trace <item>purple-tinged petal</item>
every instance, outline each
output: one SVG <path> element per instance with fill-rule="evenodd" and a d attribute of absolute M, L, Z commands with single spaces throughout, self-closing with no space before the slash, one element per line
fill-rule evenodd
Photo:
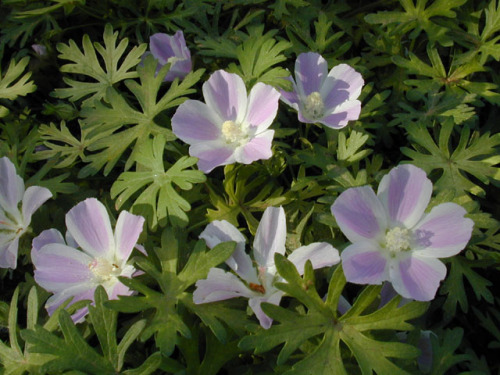
<path fill-rule="evenodd" d="M 66 245 L 66 244 L 62 235 L 58 230 L 54 229 L 48 229 L 50 230 L 45 230 L 41 232 L 38 236 L 33 239 L 32 244 L 32 255 L 33 263 L 35 258 L 38 254 L 39 250 L 44 246 L 50 244 L 57 244 Z"/>
<path fill-rule="evenodd" d="M 297 87 L 299 91 L 299 96 L 307 97 L 309 95 L 314 92 L 319 92 L 328 72 L 328 65 L 325 59 L 318 53 L 309 52 L 300 54 L 296 60 L 295 67 L 295 76 Z"/>
<path fill-rule="evenodd" d="M 265 160 L 269 159 L 272 155 L 272 142 L 274 135 L 274 130 L 267 130 L 252 139 L 242 147 L 235 149 L 235 160 L 243 164 L 250 164 L 255 161 L 260 160 Z"/>
<path fill-rule="evenodd" d="M 395 297 L 399 295 L 398 294 L 391 283 L 387 281 L 383 283 L 382 289 L 380 293 L 381 301 L 380 299 L 379 308 L 380 308 L 387 304 L 389 302 Z M 402 306 L 412 301 L 411 299 L 405 298 L 403 297 L 398 305 L 398 306 Z"/>
<path fill-rule="evenodd" d="M 89 254 L 97 258 L 108 255 L 115 247 L 113 235 L 108 214 L 104 205 L 94 198 L 90 198 L 81 202 L 71 209 L 66 215 L 66 225 L 69 232 L 82 249 Z"/>
<path fill-rule="evenodd" d="M 269 85 L 260 82 L 255 84 L 251 90 L 248 99 L 248 106 L 246 116 L 246 121 L 250 126 L 257 127 L 259 132 L 260 132 L 266 129 L 271 125 L 275 118 L 277 113 L 280 94 L 276 89 Z"/>
<path fill-rule="evenodd" d="M 433 208 L 430 213 L 425 215 L 419 223 L 413 229 L 415 244 L 423 250 L 415 250 L 419 257 L 446 258 L 458 254 L 467 244 L 470 239 L 474 223 L 471 219 L 463 217 L 467 212 L 460 206 L 454 203 L 443 203 Z"/>
<path fill-rule="evenodd" d="M 83 252 L 59 243 L 53 243 L 43 246 L 32 260 L 35 267 L 34 276 L 37 283 L 48 291 L 55 292 L 60 292 L 70 287 L 82 284 L 91 285 L 95 285 L 94 281 L 94 276 L 89 266 L 94 259 Z"/>
<path fill-rule="evenodd" d="M 378 192 L 378 196 L 388 213 L 389 218 L 393 225 L 403 224 L 407 228 L 413 227 L 421 218 L 430 200 L 432 193 L 432 184 L 423 170 L 410 164 L 405 164 L 392 169 L 388 174 L 383 177 L 379 185 Z"/>
<path fill-rule="evenodd" d="M 259 266 L 269 267 L 274 265 L 274 253 L 285 254 L 286 229 L 286 219 L 284 209 L 281 207 L 267 207 L 259 224 L 253 244 L 254 258 Z"/>
<path fill-rule="evenodd" d="M 310 260 L 314 269 L 331 266 L 340 262 L 340 258 L 338 250 L 328 243 L 324 242 L 318 242 L 305 246 L 303 246 L 295 250 L 288 256 L 288 260 L 293 263 L 301 276 L 304 272 L 304 268 L 307 260 Z"/>
<path fill-rule="evenodd" d="M 347 300 L 344 296 L 340 295 L 337 307 L 337 311 L 342 315 L 344 315 L 352 306 Z"/>
<path fill-rule="evenodd" d="M 359 73 L 347 64 L 339 64 L 331 69 L 321 88 L 320 94 L 323 98 L 326 111 L 334 109 L 346 101 L 357 99 L 361 92 L 362 86 L 364 85 L 364 81 L 360 73 Z"/>
<path fill-rule="evenodd" d="M 175 56 L 172 44 L 173 41 L 171 36 L 167 34 L 163 33 L 157 33 L 150 36 L 150 49 L 153 56 L 158 60 L 161 65 L 165 65 L 169 58 Z"/>
<path fill-rule="evenodd" d="M 114 286 L 111 291 L 107 291 L 108 297 L 111 300 L 117 300 L 119 295 L 126 296 L 133 294 L 133 290 L 130 289 L 122 283 L 118 281 Z"/>
<path fill-rule="evenodd" d="M 388 279 L 389 274 L 387 265 L 388 263 L 386 258 L 381 254 L 381 250 L 375 242 L 367 242 L 357 242 L 349 246 L 341 252 L 342 265 L 347 281 L 358 284 L 379 284 Z"/>
<path fill-rule="evenodd" d="M 284 78 L 292 82 L 293 87 L 292 91 L 290 91 L 280 90 L 281 97 L 280 98 L 284 103 L 290 106 L 296 110 L 300 109 L 299 108 L 300 99 L 298 95 L 298 90 L 294 80 L 290 77 L 291 76 Z"/>
<path fill-rule="evenodd" d="M 79 301 L 86 300 L 94 301 L 94 297 L 95 287 L 89 288 L 84 285 L 78 285 L 78 286 L 70 288 L 64 290 L 60 293 L 56 293 L 48 299 L 45 305 L 49 315 L 52 315 L 55 311 L 60 305 L 71 297 L 73 297 L 72 301 L 66 306 L 68 307 Z M 71 317 L 74 323 L 80 323 L 84 321 L 84 317 L 88 314 L 88 307 L 84 307 L 84 308 L 77 310 Z"/>
<path fill-rule="evenodd" d="M 431 336 L 438 337 L 431 330 L 425 330 L 421 332 L 420 338 L 417 345 L 421 352 L 420 356 L 417 359 L 419 370 L 423 373 L 428 373 L 431 371 L 433 362 L 433 354 Z"/>
<path fill-rule="evenodd" d="M 338 225 L 346 237 L 352 242 L 368 240 L 372 239 L 376 240 L 383 236 L 387 227 L 387 218 L 383 206 L 373 191 L 371 187 L 367 186 L 350 188 L 343 192 L 339 196 L 331 207 L 332 213 L 335 217 Z"/>
<path fill-rule="evenodd" d="M 4 245 L 0 245 L 0 268 L 8 268 L 15 269 L 17 266 L 18 247 L 19 243 L 19 236 L 15 236 L 11 241 L 7 241 Z"/>
<path fill-rule="evenodd" d="M 390 269 L 390 279 L 395 290 L 403 297 L 421 301 L 429 301 L 433 299 L 439 286 L 440 281 L 444 279 L 446 275 L 446 267 L 439 259 L 418 257 L 414 254 L 399 261 L 400 262 Z"/>
<path fill-rule="evenodd" d="M 212 268 L 209 272 L 207 278 L 196 282 L 196 288 L 193 294 L 193 300 L 195 304 L 205 303 L 224 300 L 239 297 L 251 298 L 255 294 L 235 275 L 218 268 Z"/>
<path fill-rule="evenodd" d="M 279 304 L 284 293 L 279 290 L 268 297 L 254 297 L 249 299 L 249 306 L 254 312 L 261 326 L 265 329 L 269 329 L 272 324 L 272 319 L 264 313 L 261 307 L 261 303 L 268 303 L 276 305 L 280 305 Z"/>
<path fill-rule="evenodd" d="M 215 140 L 219 138 L 221 134 L 220 127 L 224 121 L 212 110 L 204 103 L 194 100 L 187 100 L 178 107 L 171 121 L 172 123 L 172 130 L 177 137 L 183 141 L 189 144 L 206 141 Z"/>
<path fill-rule="evenodd" d="M 234 163 L 235 162 L 234 153 L 234 149 L 222 142 L 217 140 L 218 141 L 209 141 L 201 143 L 192 144 L 189 150 L 190 155 L 198 158 L 198 168 L 205 173 L 209 173 L 216 167 Z"/>
<path fill-rule="evenodd" d="M 27 188 L 24 194 L 22 201 L 22 211 L 25 225 L 29 225 L 31 221 L 31 217 L 36 210 L 47 200 L 52 197 L 52 193 L 47 188 L 36 186 L 32 186 Z"/>
<path fill-rule="evenodd" d="M 344 103 L 338 107 L 331 113 L 327 112 L 324 117 L 323 117 L 317 121 L 321 123 L 326 126 L 331 128 L 338 129 L 345 127 L 349 121 L 356 120 L 358 119 L 360 114 L 361 108 L 361 103 L 357 99 L 352 101 L 348 101 Z"/>
<path fill-rule="evenodd" d="M 220 118 L 226 121 L 233 121 L 239 123 L 243 121 L 246 113 L 247 103 L 247 92 L 243 80 L 236 74 L 226 72 L 222 70 L 218 70 L 211 75 L 207 82 L 203 84 L 202 89 L 206 104 L 213 110 L 217 112 Z"/>
<path fill-rule="evenodd" d="M 44 45 L 38 44 L 32 44 L 31 46 L 35 53 L 40 56 L 44 56 L 47 55 L 47 49 Z"/>
<path fill-rule="evenodd" d="M 118 258 L 124 261 L 127 261 L 143 229 L 144 219 L 142 216 L 134 215 L 126 211 L 121 211 L 116 223 L 115 232 L 115 241 Z"/>
<path fill-rule="evenodd" d="M 24 183 L 21 177 L 17 175 L 14 164 L 6 157 L 2 157 L 0 160 L 0 206 L 11 213 L 18 210 L 18 203 L 22 199 L 24 192 Z"/>

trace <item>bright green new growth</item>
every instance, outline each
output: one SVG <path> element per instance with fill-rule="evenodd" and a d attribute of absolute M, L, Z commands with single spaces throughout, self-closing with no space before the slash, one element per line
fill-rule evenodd
<path fill-rule="evenodd" d="M 0 99 L 14 100 L 19 96 L 24 96 L 35 91 L 37 87 L 32 81 L 29 81 L 32 73 L 30 72 L 23 74 L 29 62 L 29 57 L 26 56 L 16 63 L 13 58 L 10 62 L 7 71 L 3 74 L 0 66 Z M 0 105 L 0 118 L 7 116 L 10 111 L 4 106 Z"/>

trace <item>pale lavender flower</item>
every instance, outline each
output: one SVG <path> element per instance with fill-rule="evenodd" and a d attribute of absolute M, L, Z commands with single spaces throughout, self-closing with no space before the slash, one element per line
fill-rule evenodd
<path fill-rule="evenodd" d="M 35 53 L 40 56 L 43 56 L 47 55 L 47 49 L 44 45 L 38 44 L 34 44 L 31 46 Z"/>
<path fill-rule="evenodd" d="M 267 130 L 276 116 L 280 94 L 273 87 L 259 82 L 252 88 L 248 97 L 243 80 L 236 74 L 228 73 L 222 70 L 218 70 L 212 74 L 208 81 L 203 84 L 203 93 L 206 103 L 194 100 L 188 100 L 179 106 L 172 119 L 172 129 L 175 135 L 190 145 L 189 155 L 199 158 L 198 167 L 207 174 L 217 166 L 227 165 L 237 162 L 245 164 L 249 164 L 257 160 L 270 158 L 272 156 L 271 145 L 275 130 Z"/>
<path fill-rule="evenodd" d="M 183 79 L 192 69 L 191 55 L 184 38 L 183 32 L 179 30 L 173 36 L 163 33 L 159 33 L 153 34 L 150 38 L 150 52 L 145 53 L 145 57 L 150 54 L 154 56 L 158 61 L 157 73 L 164 65 L 169 63 L 171 64 L 170 69 L 163 81 L 172 81 L 177 78 Z"/>
<path fill-rule="evenodd" d="M 218 268 L 212 268 L 209 272 L 207 278 L 196 282 L 196 289 L 193 294 L 193 301 L 198 304 L 224 300 L 237 297 L 244 297 L 249 299 L 249 305 L 257 317 L 262 327 L 266 329 L 272 325 L 272 319 L 261 310 L 261 303 L 265 302 L 278 305 L 284 293 L 275 287 L 275 283 L 285 281 L 278 275 L 274 260 L 275 253 L 285 254 L 286 220 L 283 208 L 269 207 L 265 211 L 258 227 L 253 246 L 253 261 L 245 251 L 245 239 L 238 229 L 226 221 L 215 221 L 209 224 L 199 237 L 206 241 L 207 246 L 211 248 L 222 242 L 233 241 L 237 243 L 236 249 L 226 263 L 234 272 L 227 272 Z M 322 242 L 303 246 L 293 251 L 288 258 L 296 267 L 299 273 L 303 275 L 305 263 L 310 260 L 314 269 L 333 265 L 340 261 L 338 251 L 329 244 Z"/>
<path fill-rule="evenodd" d="M 464 217 L 466 211 L 459 205 L 452 203 L 437 204 L 429 213 L 424 213 L 432 194 L 432 184 L 423 170 L 412 165 L 399 165 L 382 178 L 376 195 L 370 186 L 351 188 L 341 194 L 332 206 L 332 212 L 342 232 L 352 243 L 341 254 L 343 269 L 348 281 L 359 284 L 380 284 L 384 281 L 390 281 L 397 292 L 403 297 L 426 302 L 433 299 L 441 281 L 446 277 L 446 267 L 438 258 L 450 257 L 459 253 L 467 244 L 471 236 L 473 221 Z"/>
<path fill-rule="evenodd" d="M 348 121 L 358 119 L 361 109 L 361 103 L 357 99 L 364 84 L 362 76 L 350 66 L 346 64 L 337 65 L 328 72 L 328 65 L 325 59 L 318 53 L 309 52 L 300 54 L 296 59 L 295 68 L 295 82 L 292 78 L 288 78 L 293 84 L 293 92 L 281 91 L 281 100 L 298 111 L 299 121 L 306 123 L 320 123 L 328 127 L 338 129 L 346 126 Z"/>
<path fill-rule="evenodd" d="M 133 292 L 118 280 L 117 276 L 132 277 L 136 269 L 127 262 L 143 228 L 144 218 L 125 211 L 121 212 L 117 220 L 114 234 L 111 226 L 108 214 L 104 205 L 94 198 L 89 198 L 73 207 L 66 215 L 66 224 L 67 228 L 66 243 L 60 232 L 55 229 L 46 230 L 33 240 L 32 259 L 35 269 L 34 276 L 37 283 L 48 291 L 54 293 L 45 304 L 50 315 L 65 301 L 70 297 L 74 297 L 71 304 L 81 300 L 94 300 L 94 290 L 100 285 L 104 287 L 110 299 L 117 299 L 117 295 L 129 295 Z M 82 322 L 88 311 L 86 307 L 77 311 L 72 317 L 75 322 Z"/>
<path fill-rule="evenodd" d="M 19 241 L 20 237 L 26 232 L 31 222 L 31 218 L 34 212 L 47 200 L 53 196 L 47 188 L 35 186 L 28 187 L 25 191 L 25 186 L 21 177 L 17 175 L 14 164 L 5 156 L 0 159 L 0 267 L 16 269 L 17 261 Z"/>

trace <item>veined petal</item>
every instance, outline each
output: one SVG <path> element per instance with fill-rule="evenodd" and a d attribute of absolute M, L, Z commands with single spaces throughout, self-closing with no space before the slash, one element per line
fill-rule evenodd
<path fill-rule="evenodd" d="M 226 72 L 222 70 L 218 70 L 211 75 L 207 82 L 203 84 L 202 89 L 206 104 L 213 110 L 217 112 L 220 118 L 226 121 L 233 121 L 238 123 L 242 122 L 246 113 L 247 103 L 247 92 L 243 80 L 236 74 Z"/>
<path fill-rule="evenodd" d="M 261 326 L 265 329 L 269 329 L 272 324 L 272 319 L 264 313 L 261 307 L 261 303 L 268 303 L 276 305 L 280 305 L 279 304 L 284 293 L 278 290 L 269 296 L 257 297 L 253 297 L 249 299 L 249 306 L 254 312 Z"/>
<path fill-rule="evenodd" d="M 432 184 L 423 170 L 410 164 L 405 164 L 392 169 L 388 174 L 383 177 L 379 185 L 378 192 L 378 197 L 388 212 L 389 218 L 394 225 L 402 224 L 407 228 L 413 227 L 421 218 L 430 200 L 432 193 Z"/>
<path fill-rule="evenodd" d="M 384 208 L 370 186 L 363 186 L 362 187 L 350 188 L 342 192 L 331 207 L 332 213 L 335 217 L 338 225 L 346 237 L 352 242 L 376 239 L 384 235 L 387 225 L 387 217 Z"/>
<path fill-rule="evenodd" d="M 77 286 L 66 289 L 59 293 L 55 294 L 48 299 L 45 305 L 49 315 L 52 315 L 54 312 L 60 305 L 71 297 L 73 297 L 72 301 L 66 306 L 68 307 L 79 301 L 83 300 L 87 300 L 94 301 L 94 294 L 96 286 L 90 287 L 82 284 Z M 88 312 L 88 306 L 78 310 L 71 316 L 74 323 L 80 323 L 84 321 L 84 317 Z"/>
<path fill-rule="evenodd" d="M 118 257 L 124 261 L 127 261 L 143 229 L 144 219 L 142 216 L 134 215 L 126 211 L 121 211 L 116 223 L 115 232 L 115 239 L 116 249 Z"/>
<path fill-rule="evenodd" d="M 381 252 L 379 246 L 374 242 L 364 241 L 366 242 L 357 242 L 349 246 L 341 252 L 342 265 L 347 281 L 358 284 L 380 284 L 389 278 L 388 262 Z"/>
<path fill-rule="evenodd" d="M 94 198 L 89 198 L 74 206 L 66 215 L 66 225 L 69 232 L 82 249 L 89 254 L 95 257 L 100 257 L 108 255 L 115 247 L 113 235 L 108 214 L 104 205 Z"/>
<path fill-rule="evenodd" d="M 361 102 L 357 100 L 350 101 L 346 101 L 339 106 L 332 110 L 326 112 L 324 117 L 321 118 L 317 121 L 324 125 L 331 128 L 337 129 L 345 127 L 349 121 L 356 120 L 358 119 L 360 114 L 361 108 Z"/>
<path fill-rule="evenodd" d="M 231 146 L 227 145 L 221 141 L 217 140 L 218 141 L 209 141 L 192 144 L 189 150 L 190 155 L 198 158 L 198 168 L 205 173 L 209 173 L 216 167 L 234 163 L 235 161 L 234 154 L 234 150 Z"/>
<path fill-rule="evenodd" d="M 0 245 L 0 268 L 8 268 L 15 269 L 17 266 L 18 247 L 19 243 L 19 236 L 15 236 L 11 241 L 7 241 L 4 245 Z"/>
<path fill-rule="evenodd" d="M 322 84 L 326 77 L 328 72 L 328 65 L 325 59 L 319 53 L 308 52 L 310 53 L 302 53 L 297 57 L 295 65 L 295 76 L 296 82 L 299 92 L 299 96 L 306 97 L 314 92 L 320 92 Z"/>
<path fill-rule="evenodd" d="M 176 56 L 172 47 L 173 39 L 170 35 L 163 33 L 156 33 L 150 36 L 150 49 L 153 56 L 158 60 L 161 65 L 165 65 L 170 57 Z"/>
<path fill-rule="evenodd" d="M 430 213 L 425 215 L 419 223 L 413 228 L 414 238 L 417 245 L 421 250 L 417 249 L 418 257 L 425 257 L 440 258 L 449 257 L 458 254 L 467 244 L 470 239 L 474 224 L 472 220 L 464 217 L 466 211 L 460 206 L 454 203 L 443 203 L 433 208 Z"/>
<path fill-rule="evenodd" d="M 26 226 L 30 224 L 33 213 L 47 200 L 52 197 L 52 193 L 47 188 L 36 186 L 32 186 L 27 188 L 24 194 L 22 201 L 22 208 L 24 223 Z"/>
<path fill-rule="evenodd" d="M 215 140 L 221 136 L 220 127 L 224 121 L 218 116 L 216 112 L 212 110 L 204 103 L 194 100 L 187 100 L 178 107 L 171 121 L 172 123 L 172 130 L 176 136 L 186 143 L 191 144 L 197 142 Z"/>
<path fill-rule="evenodd" d="M 38 254 L 39 250 L 44 246 L 50 244 L 57 244 L 66 245 L 66 244 L 62 235 L 58 230 L 54 229 L 48 229 L 50 230 L 45 230 L 41 232 L 38 236 L 33 239 L 32 244 L 32 252 L 31 256 L 34 263 Z"/>
<path fill-rule="evenodd" d="M 395 290 L 403 297 L 421 301 L 429 301 L 433 299 L 439 286 L 440 281 L 444 279 L 446 275 L 446 267 L 442 262 L 434 258 L 417 257 L 414 252 L 413 255 L 399 261 L 399 265 L 390 270 L 390 279 Z"/>
<path fill-rule="evenodd" d="M 248 106 L 246 116 L 246 121 L 250 126 L 257 127 L 259 132 L 260 132 L 266 129 L 271 125 L 275 118 L 277 113 L 280 94 L 276 89 L 269 85 L 260 82 L 255 84 L 251 90 L 248 99 Z"/>
<path fill-rule="evenodd" d="M 301 276 L 304 272 L 305 263 L 310 260 L 314 269 L 330 266 L 337 264 L 340 260 L 340 258 L 338 250 L 328 243 L 324 242 L 317 242 L 299 248 L 293 251 L 288 257 L 288 258 L 296 267 Z"/>
<path fill-rule="evenodd" d="M 235 275 L 218 268 L 211 268 L 206 279 L 198 280 L 196 283 L 196 288 L 193 294 L 193 300 L 195 304 L 205 303 L 224 300 L 239 297 L 251 298 L 255 294 Z"/>
<path fill-rule="evenodd" d="M 0 206 L 11 213 L 18 211 L 18 203 L 22 199 L 24 192 L 24 183 L 21 177 L 17 175 L 14 164 L 6 157 L 2 157 L 0 160 Z"/>
<path fill-rule="evenodd" d="M 286 219 L 284 209 L 281 207 L 267 207 L 259 224 L 253 244 L 254 258 L 259 266 L 269 267 L 274 265 L 274 253 L 285 254 L 286 229 Z"/>
<path fill-rule="evenodd" d="M 331 69 L 321 88 L 321 94 L 323 98 L 325 107 L 328 110 L 336 108 L 345 101 L 357 99 L 361 92 L 361 90 L 364 84 L 364 81 L 360 73 L 359 73 L 347 64 L 339 64 Z"/>
<path fill-rule="evenodd" d="M 274 134 L 274 130 L 267 130 L 262 133 L 256 136 L 243 146 L 236 149 L 235 152 L 235 161 L 245 164 L 250 164 L 255 161 L 260 160 L 265 160 L 269 159 L 272 155 L 272 142 Z"/>

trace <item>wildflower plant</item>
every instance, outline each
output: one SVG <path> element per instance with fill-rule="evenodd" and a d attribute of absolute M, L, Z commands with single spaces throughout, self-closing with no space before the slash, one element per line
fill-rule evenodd
<path fill-rule="evenodd" d="M 0 374 L 283 374 L 287 375 L 376 374 L 497 374 L 500 369 L 496 357 L 500 339 L 500 305 L 496 285 L 500 265 L 499 168 L 500 133 L 498 126 L 500 1 L 492 0 L 359 2 L 307 0 L 295 1 L 60 1 L 0 1 L 0 318 Z"/>

